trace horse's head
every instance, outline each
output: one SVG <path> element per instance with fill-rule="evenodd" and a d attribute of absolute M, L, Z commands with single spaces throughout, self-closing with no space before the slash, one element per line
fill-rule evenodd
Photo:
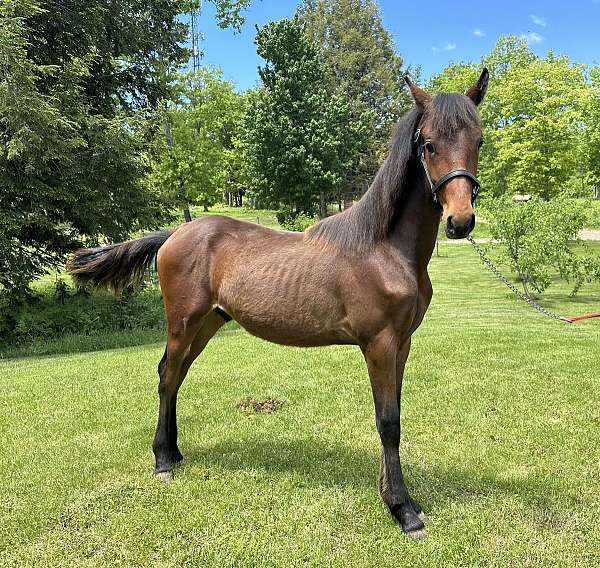
<path fill-rule="evenodd" d="M 440 93 L 434 97 L 416 85 L 407 76 L 405 79 L 418 108 L 422 113 L 422 118 L 415 136 L 415 142 L 421 163 L 435 200 L 442 206 L 446 235 L 450 238 L 462 238 L 467 236 L 475 227 L 474 200 L 480 185 L 476 177 L 478 164 L 479 150 L 483 142 L 480 118 L 476 107 L 483 100 L 487 87 L 489 75 L 485 68 L 479 79 L 465 94 L 453 93 Z"/>

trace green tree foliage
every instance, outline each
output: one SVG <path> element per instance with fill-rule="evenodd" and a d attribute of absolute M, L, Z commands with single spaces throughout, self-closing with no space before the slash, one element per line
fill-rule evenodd
<path fill-rule="evenodd" d="M 180 205 L 197 204 L 207 209 L 221 197 L 227 182 L 233 174 L 236 158 L 232 149 L 234 131 L 240 122 L 242 112 L 241 97 L 235 91 L 231 83 L 222 79 L 221 72 L 205 68 L 181 76 L 177 88 L 179 94 L 175 105 L 167 111 L 167 120 L 171 126 L 172 148 L 165 142 L 160 159 L 156 163 L 153 178 L 156 184 L 175 198 Z"/>
<path fill-rule="evenodd" d="M 251 0 L 210 0 L 217 10 L 216 16 L 218 24 L 222 28 L 226 28 L 230 27 L 239 32 L 244 21 L 242 14 L 242 11 L 249 6 Z"/>
<path fill-rule="evenodd" d="M 80 4 L 74 12 L 44 3 L 44 10 L 36 0 L 5 0 L 0 6 L 0 62 L 0 186 L 0 287 L 13 292 L 24 289 L 30 280 L 61 260 L 64 254 L 87 239 L 95 240 L 103 235 L 116 239 L 126 237 L 130 231 L 157 225 L 164 217 L 164 201 L 142 183 L 146 165 L 144 156 L 143 121 L 125 114 L 141 96 L 148 102 L 156 91 L 152 79 L 147 77 L 148 90 L 125 69 L 120 76 L 115 70 L 119 65 L 119 44 L 106 38 L 98 45 L 88 44 L 82 51 L 71 35 L 86 36 L 85 26 L 93 38 L 101 11 L 97 3 Z M 97 65 L 111 58 L 114 69 L 108 86 L 98 86 L 103 76 Z M 168 29 L 156 48 L 179 41 L 179 34 Z M 120 108 L 118 98 L 131 99 L 128 108 Z"/>
<path fill-rule="evenodd" d="M 593 187 L 600 188 L 600 65 L 591 69 L 590 76 L 591 87 L 584 101 L 583 106 L 586 123 L 585 131 L 582 139 L 581 154 L 581 162 L 583 166 L 585 174 L 584 181 L 585 187 Z"/>
<path fill-rule="evenodd" d="M 502 245 L 502 257 L 517 274 L 524 287 L 525 293 L 529 295 L 529 288 L 541 293 L 548 288 L 552 281 L 553 274 L 558 273 L 560 277 L 573 285 L 572 295 L 576 293 L 584 283 L 600 280 L 600 260 L 585 248 L 582 242 L 579 246 L 584 251 L 575 251 L 571 241 L 576 240 L 578 231 L 583 227 L 586 217 L 582 205 L 568 199 L 556 198 L 547 202 L 536 196 L 526 203 L 516 203 L 507 195 L 488 203 L 488 217 L 491 221 L 492 236 Z"/>
<path fill-rule="evenodd" d="M 199 3 L 193 0 L 0 0 L 0 185 L 0 289 L 23 293 L 33 278 L 61 262 L 66 252 L 80 245 L 105 238 L 115 240 L 126 238 L 131 232 L 160 225 L 168 218 L 171 205 L 148 181 L 149 165 L 162 133 L 159 111 L 163 100 L 171 94 L 170 80 L 174 71 L 189 58 L 185 46 L 189 28 L 179 16 Z M 243 20 L 242 11 L 250 0 L 211 0 L 216 7 L 219 25 L 239 28 Z"/>
<path fill-rule="evenodd" d="M 405 73 L 402 57 L 395 52 L 392 37 L 383 25 L 377 3 L 373 0 L 305 0 L 298 9 L 298 17 L 305 26 L 306 34 L 319 48 L 325 71 L 325 76 L 328 92 L 345 96 L 350 101 L 353 117 L 360 117 L 367 110 L 371 112 L 372 120 L 371 126 L 372 138 L 357 170 L 349 181 L 349 185 L 362 190 L 385 153 L 392 126 L 404 112 L 412 106 L 412 99 L 407 92 L 402 77 Z"/>
<path fill-rule="evenodd" d="M 45 0 L 37 3 L 42 8 L 28 19 L 30 45 L 27 53 L 32 62 L 41 66 L 62 66 L 76 59 L 85 59 L 88 72 L 81 84 L 90 113 L 111 117 L 122 110 L 130 111 L 156 107 L 167 94 L 168 85 L 162 73 L 187 60 L 188 51 L 183 45 L 187 38 L 188 28 L 178 17 L 181 12 L 189 9 L 192 4 L 190 0 L 117 0 L 109 3 L 104 0 Z M 42 78 L 39 88 L 43 93 L 61 78 L 55 72 Z M 6 4 L 20 4 L 23 0 L 6 0 Z"/>
<path fill-rule="evenodd" d="M 533 194 L 548 199 L 566 190 L 575 172 L 580 175 L 579 157 L 580 139 L 587 123 L 581 102 L 589 99 L 590 84 L 586 81 L 584 66 L 571 63 L 568 58 L 550 53 L 544 58 L 536 56 L 521 39 L 509 36 L 501 39 L 491 53 L 482 59 L 482 64 L 489 68 L 492 75 L 486 101 L 482 106 L 486 143 L 482 152 L 480 169 L 484 192 L 495 196 L 507 193 Z M 453 64 L 431 80 L 433 90 L 464 90 L 477 76 L 479 64 Z"/>
<path fill-rule="evenodd" d="M 302 212 L 312 213 L 319 202 L 321 215 L 325 214 L 325 196 L 338 191 L 366 148 L 372 117 L 366 111 L 362 117 L 353 117 L 350 102 L 342 95 L 329 93 L 326 84 L 325 73 L 314 44 L 308 40 L 298 19 L 293 19 L 267 24 L 257 35 L 258 54 L 267 61 L 259 70 L 263 85 L 250 97 L 246 119 L 246 147 L 251 164 L 252 186 L 258 198 L 277 207 L 283 204 L 295 213 Z"/>

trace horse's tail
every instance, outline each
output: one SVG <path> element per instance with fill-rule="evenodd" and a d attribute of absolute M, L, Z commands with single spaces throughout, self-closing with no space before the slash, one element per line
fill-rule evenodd
<path fill-rule="evenodd" d="M 160 248 L 170 236 L 172 231 L 159 231 L 138 239 L 91 249 L 81 249 L 75 252 L 66 267 L 78 286 L 89 284 L 98 287 L 104 287 L 116 293 L 122 292 L 126 287 L 140 284 L 148 267 Z"/>

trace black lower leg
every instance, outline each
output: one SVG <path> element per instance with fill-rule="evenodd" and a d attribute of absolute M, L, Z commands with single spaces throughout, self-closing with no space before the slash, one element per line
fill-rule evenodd
<path fill-rule="evenodd" d="M 159 415 L 157 427 L 153 445 L 153 451 L 155 455 L 155 473 L 159 473 L 172 470 L 173 466 L 172 451 L 171 451 L 168 428 L 170 409 L 170 402 L 167 398 L 163 385 L 159 385 L 159 395 L 160 399 L 159 408 Z"/>
<path fill-rule="evenodd" d="M 183 456 L 180 451 L 177 444 L 178 434 L 176 414 L 177 392 L 172 395 L 171 406 L 169 416 L 169 430 L 168 430 L 170 450 L 173 463 L 178 463 L 183 460 Z"/>
<path fill-rule="evenodd" d="M 158 390 L 159 398 L 159 414 L 157 427 L 153 443 L 153 451 L 155 455 L 155 473 L 159 473 L 172 470 L 175 461 L 176 454 L 173 450 L 173 436 L 171 432 L 171 425 L 175 421 L 171 414 L 174 407 L 172 400 L 172 389 L 167 383 L 167 371 L 168 363 L 167 352 L 166 350 L 158 366 L 159 382 Z"/>
<path fill-rule="evenodd" d="M 382 422 L 378 424 L 382 445 L 380 481 L 380 488 L 381 494 L 391 513 L 401 525 L 404 532 L 409 533 L 414 533 L 423 529 L 424 525 L 423 521 L 419 516 L 421 509 L 410 496 L 406 487 L 403 476 L 399 455 L 400 429 L 399 420 L 394 419 Z"/>

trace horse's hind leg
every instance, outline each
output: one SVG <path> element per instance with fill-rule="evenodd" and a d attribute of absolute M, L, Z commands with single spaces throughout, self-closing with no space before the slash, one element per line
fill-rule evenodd
<path fill-rule="evenodd" d="M 225 319 L 212 310 L 197 323 L 184 325 L 178 323 L 169 327 L 167 348 L 158 369 L 160 379 L 159 386 L 159 395 L 160 399 L 158 424 L 153 445 L 156 461 L 155 474 L 163 480 L 171 480 L 173 466 L 184 458 L 177 446 L 176 404 L 178 391 L 191 365 L 220 327 L 225 323 Z"/>
<path fill-rule="evenodd" d="M 170 440 L 174 461 L 178 462 L 184 459 L 178 448 L 177 441 L 176 405 L 177 401 L 178 391 L 190 368 L 195 359 L 200 355 L 210 340 L 223 325 L 228 321 L 216 312 L 212 310 L 204 319 L 201 327 L 192 343 L 186 356 L 183 362 L 179 378 L 179 382 L 171 400 L 169 432 Z"/>

